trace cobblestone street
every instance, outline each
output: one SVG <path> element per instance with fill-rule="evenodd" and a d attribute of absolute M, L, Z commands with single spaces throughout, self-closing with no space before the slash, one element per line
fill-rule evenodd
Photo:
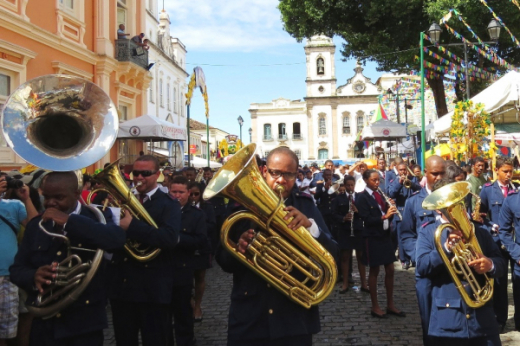
<path fill-rule="evenodd" d="M 420 320 L 415 293 L 415 283 L 413 270 L 403 271 L 396 261 L 395 282 L 395 298 L 397 307 L 406 312 L 406 318 L 391 316 L 383 321 L 370 316 L 370 298 L 367 293 L 357 292 L 351 289 L 345 295 L 339 295 L 339 285 L 327 300 L 320 305 L 320 313 L 322 321 L 322 331 L 314 337 L 314 346 L 357 345 L 422 345 Z M 232 276 L 223 272 L 215 262 L 214 267 L 207 272 L 207 282 L 206 291 L 203 301 L 204 318 L 202 323 L 197 323 L 195 329 L 198 346 L 221 346 L 226 344 L 227 318 L 229 303 L 229 298 L 232 282 Z M 505 331 L 500 337 L 504 346 L 515 346 L 520 344 L 520 333 L 513 330 L 514 324 L 512 317 L 514 306 L 510 305 L 510 318 Z M 383 309 L 386 305 L 383 283 L 383 276 L 381 272 L 378 285 L 380 304 Z M 115 345 L 113 330 L 109 329 L 105 334 L 105 345 Z M 354 274 L 355 285 L 359 285 L 359 275 L 356 268 Z M 510 302 L 512 305 L 512 295 L 510 286 Z"/>

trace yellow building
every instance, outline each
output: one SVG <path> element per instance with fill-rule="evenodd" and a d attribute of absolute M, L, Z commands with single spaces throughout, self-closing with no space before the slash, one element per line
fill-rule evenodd
<path fill-rule="evenodd" d="M 148 71 L 148 51 L 136 53 L 136 45 L 129 39 L 117 40 L 118 24 L 124 24 L 129 38 L 146 30 L 146 0 L 0 0 L 0 108 L 5 102 L 9 94 L 26 81 L 42 75 L 58 73 L 83 77 L 99 85 L 110 97 L 119 110 L 121 119 L 128 120 L 147 113 L 146 91 L 150 83 L 151 77 Z M 26 163 L 8 147 L 3 138 L 0 138 L 0 170 L 22 167 Z M 108 154 L 100 161 L 91 167 L 90 171 L 103 166 L 104 163 L 116 160 L 124 149 L 119 147 L 121 143 L 117 141 Z M 142 141 L 131 141 L 123 151 L 130 156 L 137 155 L 143 148 Z"/>

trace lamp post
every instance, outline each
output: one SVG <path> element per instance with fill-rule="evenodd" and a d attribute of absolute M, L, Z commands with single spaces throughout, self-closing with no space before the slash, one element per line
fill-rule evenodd
<path fill-rule="evenodd" d="M 238 120 L 238 123 L 240 127 L 240 140 L 242 143 L 242 126 L 244 121 L 242 117 L 240 115 L 237 120 Z"/>
<path fill-rule="evenodd" d="M 423 167 L 425 163 L 425 119 L 424 90 L 424 50 L 423 52 L 424 44 L 424 32 L 420 32 L 420 59 L 421 81 L 421 141 L 422 161 Z M 496 19 L 492 19 L 488 25 L 487 30 L 491 41 L 482 42 L 486 44 L 493 43 L 491 44 L 497 43 L 500 35 L 501 25 Z M 466 96 L 469 101 L 470 97 L 470 93 L 467 52 L 467 47 L 466 40 L 462 43 L 443 44 L 442 46 L 464 46 L 464 52 L 465 74 L 466 80 Z M 440 35 L 443 29 L 436 23 L 432 23 L 427 32 L 433 43 L 438 43 L 440 40 Z M 479 42 L 470 42 L 473 44 L 479 44 Z"/>
<path fill-rule="evenodd" d="M 250 139 L 250 143 L 252 143 L 252 128 L 249 128 L 248 132 L 249 132 Z"/>

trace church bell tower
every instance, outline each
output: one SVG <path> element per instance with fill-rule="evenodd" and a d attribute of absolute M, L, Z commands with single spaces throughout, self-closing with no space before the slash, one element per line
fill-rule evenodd
<path fill-rule="evenodd" d="M 334 58 L 335 52 L 335 45 L 332 40 L 332 39 L 324 35 L 316 35 L 307 40 L 305 47 L 307 73 L 306 76 L 306 82 L 307 88 L 306 97 L 328 97 L 336 95 L 336 82 Z"/>

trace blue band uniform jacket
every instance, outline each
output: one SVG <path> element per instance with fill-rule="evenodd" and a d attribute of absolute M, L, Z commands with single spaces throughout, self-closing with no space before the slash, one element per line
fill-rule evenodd
<path fill-rule="evenodd" d="M 320 321 L 318 307 L 307 309 L 291 301 L 232 256 L 227 250 L 220 245 L 217 249 L 216 260 L 225 272 L 234 273 L 228 328 L 228 339 L 233 340 L 270 340 L 284 337 L 319 333 L 320 329 Z M 337 259 L 337 245 L 332 239 L 323 219 L 310 196 L 303 193 L 293 191 L 284 204 L 288 206 L 293 206 L 309 218 L 313 218 L 320 230 L 320 235 L 317 239 L 319 243 Z M 241 224 L 237 223 L 230 233 L 232 240 L 237 241 L 241 234 L 252 226 L 248 221 Z"/>
<path fill-rule="evenodd" d="M 431 309 L 429 327 L 429 335 L 438 337 L 461 338 L 468 339 L 499 334 L 498 324 L 495 317 L 492 300 L 478 309 L 469 308 L 463 300 L 452 279 L 434 243 L 434 232 L 441 223 L 437 221 L 428 225 L 420 230 L 417 243 L 417 276 L 431 279 L 432 291 Z M 506 261 L 501 255 L 499 248 L 492 240 L 489 232 L 480 225 L 474 222 L 476 236 L 484 255 L 492 260 L 494 267 L 493 271 L 486 273 L 491 277 L 500 277 L 506 271 Z M 448 232 L 446 228 L 441 237 L 441 242 L 444 246 Z M 452 254 L 447 254 L 450 259 Z"/>
<path fill-rule="evenodd" d="M 206 249 L 210 248 L 209 240 L 207 236 L 206 217 L 202 210 L 192 205 L 186 204 L 182 209 L 182 226 L 180 234 L 180 242 L 172 253 L 173 261 L 173 276 L 174 280 L 173 285 L 175 286 L 192 285 L 193 281 L 193 266 L 195 251 L 205 248 Z"/>
<path fill-rule="evenodd" d="M 34 287 L 34 276 L 39 267 L 64 260 L 67 255 L 67 248 L 61 239 L 48 236 L 38 226 L 42 216 L 37 216 L 28 223 L 20 248 L 10 269 L 11 281 L 26 291 L 28 295 L 27 305 L 34 305 L 38 293 Z M 87 333 L 107 328 L 106 305 L 106 291 L 105 262 L 103 261 L 89 284 L 77 301 L 73 303 L 53 317 L 54 339 L 68 338 Z M 89 249 L 101 249 L 110 251 L 122 247 L 126 239 L 124 230 L 112 222 L 112 215 L 109 209 L 104 212 L 107 223 L 106 225 L 99 223 L 94 213 L 87 208 L 82 207 L 79 215 L 70 215 L 64 230 L 70 241 L 71 246 Z M 77 251 L 71 252 L 80 256 L 83 263 L 93 258 L 93 252 Z M 52 230 L 53 224 L 51 221 L 43 223 L 47 230 Z M 37 321 L 33 322 L 33 329 Z"/>
<path fill-rule="evenodd" d="M 116 251 L 110 264 L 111 272 L 110 293 L 109 298 L 118 300 L 145 303 L 170 304 L 173 284 L 173 276 L 164 274 L 170 272 L 173 265 L 173 252 L 180 240 L 181 222 L 181 211 L 179 202 L 158 189 L 143 205 L 157 225 L 157 229 L 143 221 L 133 219 L 127 231 L 127 238 L 138 241 L 153 248 L 163 249 L 156 258 L 146 262 L 139 262 L 132 257 L 123 249 Z"/>
<path fill-rule="evenodd" d="M 504 201 L 499 213 L 499 233 L 500 241 L 515 263 L 514 270 L 514 275 L 520 275 L 520 265 L 518 264 L 520 260 L 520 236 L 517 234 L 515 238 L 515 230 L 520 230 L 520 194 L 518 191 L 514 191 L 507 196 Z"/>

